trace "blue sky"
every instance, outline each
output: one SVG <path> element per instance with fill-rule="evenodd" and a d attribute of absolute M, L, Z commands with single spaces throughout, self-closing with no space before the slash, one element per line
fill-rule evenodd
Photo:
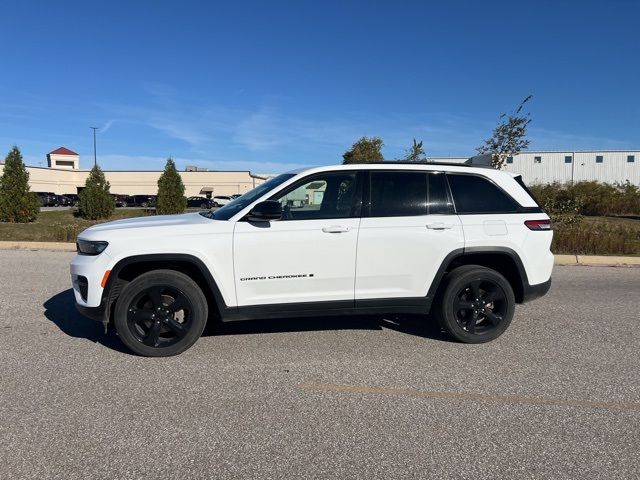
<path fill-rule="evenodd" d="M 45 154 L 62 144 L 80 153 L 83 166 L 92 164 L 91 126 L 98 126 L 98 162 L 106 169 L 161 169 L 167 156 L 175 158 L 180 168 L 190 163 L 215 169 L 249 169 L 255 172 L 277 172 L 302 165 L 338 163 L 342 154 L 360 135 L 382 136 L 386 158 L 400 158 L 414 137 L 423 140 L 429 156 L 468 156 L 489 135 L 501 112 L 510 110 L 531 93 L 531 149 L 640 149 L 640 1 L 450 1 L 369 1 L 207 2 L 183 1 L 75 2 L 60 0 L 7 2 L 0 7 L 0 150 L 5 152 L 16 143 L 31 166 L 45 161 Z"/>

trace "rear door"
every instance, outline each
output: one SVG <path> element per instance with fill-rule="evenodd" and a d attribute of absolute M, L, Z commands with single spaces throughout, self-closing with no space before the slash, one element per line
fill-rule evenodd
<path fill-rule="evenodd" d="M 369 172 L 367 205 L 363 207 L 363 215 L 358 242 L 355 295 L 356 301 L 368 299 L 409 298 L 425 297 L 432 282 L 445 257 L 453 250 L 464 247 L 464 238 L 460 220 L 453 212 L 449 197 L 444 173 L 420 171 L 395 170 L 389 171 L 373 170 Z"/>

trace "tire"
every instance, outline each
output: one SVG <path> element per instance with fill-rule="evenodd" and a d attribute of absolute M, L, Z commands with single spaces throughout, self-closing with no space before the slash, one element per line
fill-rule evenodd
<path fill-rule="evenodd" d="M 207 209 L 208 205 L 207 203 L 201 203 L 200 208 L 203 209 Z"/>
<path fill-rule="evenodd" d="M 146 202 L 142 202 L 141 205 L 141 207 L 146 208 L 148 207 L 148 203 Z"/>
<path fill-rule="evenodd" d="M 155 270 L 141 275 L 126 285 L 118 299 L 114 314 L 114 323 L 117 331 L 124 344 L 135 353 L 149 357 L 163 357 L 176 355 L 186 350 L 194 344 L 201 335 L 207 322 L 208 308 L 206 298 L 199 286 L 188 275 L 172 270 Z M 180 304 L 171 308 L 176 303 Z"/>
<path fill-rule="evenodd" d="M 447 275 L 444 280 L 443 290 L 435 309 L 436 316 L 440 324 L 453 338 L 464 343 L 484 343 L 496 339 L 507 329 L 512 320 L 515 309 L 515 297 L 511 286 L 504 276 L 494 270 L 476 265 L 465 265 L 457 268 Z"/>

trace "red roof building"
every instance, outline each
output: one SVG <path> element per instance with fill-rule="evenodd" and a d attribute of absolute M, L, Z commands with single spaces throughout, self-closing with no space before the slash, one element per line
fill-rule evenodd
<path fill-rule="evenodd" d="M 76 153 L 65 147 L 60 147 L 47 154 L 48 164 L 49 168 L 58 168 L 75 170 L 79 169 L 79 154 Z"/>
<path fill-rule="evenodd" d="M 65 147 L 62 146 L 58 148 L 51 152 L 49 152 L 49 155 L 53 154 L 58 155 L 80 155 L 76 153 Z"/>

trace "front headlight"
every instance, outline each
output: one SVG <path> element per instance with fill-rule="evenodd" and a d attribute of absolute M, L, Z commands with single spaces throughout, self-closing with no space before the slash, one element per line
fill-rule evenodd
<path fill-rule="evenodd" d="M 80 239 L 77 239 L 76 245 L 77 247 L 77 253 L 85 255 L 98 255 L 104 251 L 108 245 L 108 242 L 104 241 L 92 241 Z"/>

